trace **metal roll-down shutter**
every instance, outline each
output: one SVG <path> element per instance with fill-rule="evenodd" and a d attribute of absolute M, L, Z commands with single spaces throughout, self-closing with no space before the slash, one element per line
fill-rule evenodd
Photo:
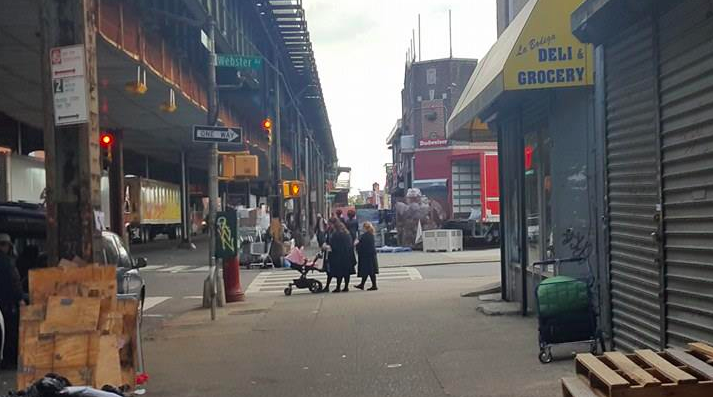
<path fill-rule="evenodd" d="M 713 23 L 705 11 L 713 7 L 709 0 L 690 0 L 681 2 L 661 16 L 659 21 L 660 62 L 659 66 L 664 215 L 666 276 L 666 336 L 668 345 L 681 346 L 688 342 L 701 340 L 713 343 Z"/>
<path fill-rule="evenodd" d="M 653 41 L 653 26 L 650 18 L 645 18 L 616 35 L 611 44 L 605 45 L 606 79 L 606 135 L 607 165 L 606 170 L 609 225 L 609 250 L 613 339 L 616 349 L 631 350 L 642 347 L 655 348 L 660 347 L 660 325 L 661 319 L 659 297 L 660 284 L 659 245 L 652 234 L 659 234 L 659 223 L 656 218 L 659 202 L 657 125 L 656 127 L 655 75 Z"/>

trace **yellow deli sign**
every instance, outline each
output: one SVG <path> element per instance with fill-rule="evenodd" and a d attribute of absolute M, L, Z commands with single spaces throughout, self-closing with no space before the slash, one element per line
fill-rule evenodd
<path fill-rule="evenodd" d="M 532 0 L 537 2 L 505 65 L 504 72 L 505 90 L 517 90 L 584 86 L 593 84 L 593 54 L 591 45 L 582 44 L 572 35 L 570 25 L 570 15 L 584 0 Z"/>

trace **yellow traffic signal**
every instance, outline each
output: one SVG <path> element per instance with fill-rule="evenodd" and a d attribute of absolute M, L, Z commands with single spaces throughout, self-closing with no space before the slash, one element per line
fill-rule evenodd
<path fill-rule="evenodd" d="M 248 155 L 240 153 L 227 152 L 225 153 L 220 153 L 222 162 L 220 178 L 226 180 L 230 180 L 242 178 L 256 178 L 258 175 L 258 157 L 253 155 Z"/>
<path fill-rule="evenodd" d="M 283 196 L 285 199 L 294 198 L 299 198 L 302 194 L 304 184 L 300 181 L 283 181 Z"/>
<path fill-rule="evenodd" d="M 272 128 L 273 124 L 271 119 L 269 118 L 265 118 L 262 123 L 262 127 L 266 134 L 267 142 L 268 140 L 268 145 L 272 145 Z"/>

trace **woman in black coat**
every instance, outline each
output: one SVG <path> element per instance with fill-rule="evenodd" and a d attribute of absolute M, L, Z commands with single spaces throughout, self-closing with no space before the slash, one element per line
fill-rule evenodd
<path fill-rule="evenodd" d="M 358 275 L 361 279 L 361 283 L 355 287 L 363 290 L 365 285 L 366 279 L 369 278 L 372 286 L 368 290 L 372 291 L 377 290 L 376 275 L 379 271 L 374 235 L 375 231 L 373 225 L 369 222 L 364 222 L 364 228 L 365 232 L 361 235 L 357 241 L 358 267 Z"/>
<path fill-rule="evenodd" d="M 343 222 L 338 221 L 335 219 L 330 222 L 336 231 L 330 236 L 329 248 L 330 246 L 329 263 L 331 275 L 337 279 L 337 288 L 332 292 L 336 293 L 341 292 L 348 292 L 348 288 L 350 276 L 355 273 L 356 258 L 354 253 L 353 242 Z M 344 280 L 344 287 L 341 286 Z"/>

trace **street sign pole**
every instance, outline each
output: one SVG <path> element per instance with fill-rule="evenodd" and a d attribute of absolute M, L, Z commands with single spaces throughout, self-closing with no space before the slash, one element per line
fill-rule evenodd
<path fill-rule="evenodd" d="M 209 220 L 208 224 L 209 232 L 209 271 L 208 282 L 210 302 L 211 320 L 216 320 L 217 296 L 217 277 L 218 273 L 216 263 L 215 255 L 216 233 L 216 211 L 218 192 L 218 143 L 212 143 L 211 150 L 209 168 Z M 215 66 L 216 60 L 214 40 L 215 38 L 215 21 L 211 18 L 209 22 L 208 37 L 210 44 L 208 63 L 208 107 L 207 124 L 210 126 L 215 126 L 217 122 L 217 108 L 216 73 Z M 206 292 L 204 287 L 204 297 Z"/>

